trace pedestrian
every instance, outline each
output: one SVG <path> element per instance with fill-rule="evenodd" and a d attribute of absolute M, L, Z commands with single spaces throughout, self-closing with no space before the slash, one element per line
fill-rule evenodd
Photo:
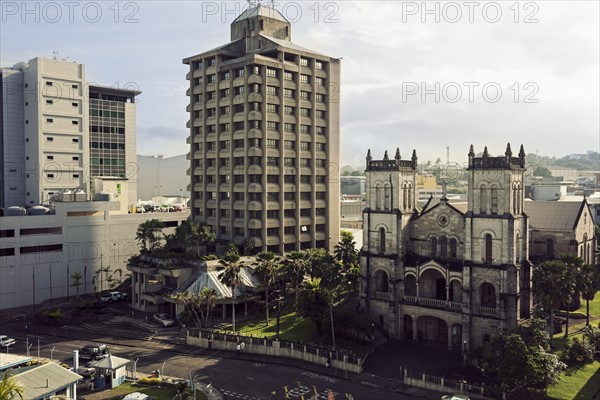
<path fill-rule="evenodd" d="M 212 347 L 212 340 L 210 337 L 208 340 L 208 349 L 211 349 Z"/>
<path fill-rule="evenodd" d="M 241 347 L 241 346 L 239 343 L 236 347 L 238 357 L 240 355 Z"/>
<path fill-rule="evenodd" d="M 28 324 L 25 324 L 25 332 L 29 331 L 28 330 Z"/>
<path fill-rule="evenodd" d="M 245 342 L 241 342 L 241 350 L 243 351 L 245 347 Z"/>
<path fill-rule="evenodd" d="M 330 358 L 328 357 L 325 364 L 326 367 L 330 367 L 329 366 L 331 362 Z"/>

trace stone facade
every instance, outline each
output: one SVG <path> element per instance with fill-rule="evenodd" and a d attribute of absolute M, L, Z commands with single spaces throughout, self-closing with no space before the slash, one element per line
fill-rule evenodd
<path fill-rule="evenodd" d="M 363 214 L 364 244 L 361 254 L 361 305 L 377 325 L 395 339 L 442 342 L 450 349 L 464 352 L 481 345 L 502 328 L 514 327 L 520 319 L 529 318 L 531 310 L 531 265 L 528 259 L 528 218 L 523 210 L 524 192 L 525 153 L 522 147 L 517 157 L 513 157 L 509 144 L 503 157 L 489 157 L 486 147 L 482 157 L 475 157 L 472 146 L 469 153 L 469 190 L 467 203 L 452 205 L 445 196 L 438 200 L 430 199 L 421 211 L 416 208 L 417 158 L 415 150 L 410 160 L 402 160 L 398 149 L 393 160 L 386 153 L 383 160 L 373 160 L 369 150 L 367 157 L 367 205 Z"/>

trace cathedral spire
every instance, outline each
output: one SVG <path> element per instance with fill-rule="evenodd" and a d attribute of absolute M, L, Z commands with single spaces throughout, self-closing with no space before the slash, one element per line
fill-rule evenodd
<path fill-rule="evenodd" d="M 387 149 L 384 154 L 384 160 L 389 160 Z"/>
<path fill-rule="evenodd" d="M 366 166 L 368 170 L 369 167 L 369 163 L 372 159 L 371 151 L 369 148 L 367 153 L 366 160 Z"/>
<path fill-rule="evenodd" d="M 519 153 L 518 155 L 519 157 L 524 159 L 526 155 L 524 149 L 523 145 L 521 144 Z"/>
<path fill-rule="evenodd" d="M 510 143 L 508 143 L 506 148 L 505 155 L 508 158 L 512 157 L 512 152 L 511 148 Z"/>
<path fill-rule="evenodd" d="M 416 163 L 417 159 L 417 154 L 415 149 L 413 149 L 413 151 L 412 155 L 411 160 Z"/>
<path fill-rule="evenodd" d="M 470 157 L 474 157 L 475 155 L 474 148 L 472 144 L 471 143 L 470 148 L 468 155 Z"/>
<path fill-rule="evenodd" d="M 400 152 L 398 147 L 396 151 L 395 158 L 396 160 L 400 160 L 401 158 Z"/>
<path fill-rule="evenodd" d="M 486 145 L 484 148 L 484 151 L 482 156 L 485 157 L 489 157 L 489 155 L 488 150 Z"/>

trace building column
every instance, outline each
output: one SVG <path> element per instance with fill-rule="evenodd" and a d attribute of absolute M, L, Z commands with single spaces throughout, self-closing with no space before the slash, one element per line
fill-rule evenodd
<path fill-rule="evenodd" d="M 412 316 L 411 315 L 412 319 L 413 328 L 412 326 L 413 332 L 413 340 L 418 341 L 417 330 L 418 332 L 417 325 L 417 320 L 413 314 Z"/>
<path fill-rule="evenodd" d="M 447 322 L 448 336 L 448 342 L 447 347 L 448 345 L 448 350 L 452 350 L 452 337 L 453 339 L 452 332 L 452 324 L 448 324 Z"/>
<path fill-rule="evenodd" d="M 418 304 L 421 301 L 419 300 L 420 298 L 420 287 L 419 289 L 420 285 L 418 279 L 416 282 L 416 294 Z"/>
<path fill-rule="evenodd" d="M 448 306 L 450 299 L 450 287 L 448 284 L 446 287 L 446 302 Z"/>
<path fill-rule="evenodd" d="M 226 303 L 222 304 L 222 318 L 225 319 L 226 317 L 226 304 L 224 304 Z"/>
<path fill-rule="evenodd" d="M 248 303 L 246 301 L 244 304 L 244 316 L 247 317 L 248 313 L 247 309 L 248 307 L 247 308 Z"/>

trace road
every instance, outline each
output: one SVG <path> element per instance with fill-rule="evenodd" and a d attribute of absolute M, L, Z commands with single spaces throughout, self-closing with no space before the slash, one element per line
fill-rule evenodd
<path fill-rule="evenodd" d="M 307 400 L 316 394 L 319 400 L 330 400 L 328 393 L 333 392 L 335 400 L 412 400 L 413 397 L 365 385 L 361 374 L 353 381 L 345 379 L 341 371 L 327 375 L 292 366 L 245 359 L 243 353 L 239 358 L 233 353 L 219 350 L 165 343 L 108 338 L 97 341 L 108 343 L 111 354 L 136 361 L 138 373 L 150 375 L 153 370 L 161 370 L 164 376 L 188 379 L 192 377 L 197 381 L 208 383 L 221 390 L 226 399 L 247 400 L 269 400 L 290 399 Z M 33 335 L 26 338 L 20 334 L 13 335 L 18 342 L 8 350 L 11 353 L 27 355 L 27 342 L 30 346 L 30 356 L 38 358 L 38 348 L 40 357 L 57 360 L 72 365 L 72 351 L 80 348 L 89 342 L 42 335 Z"/>

